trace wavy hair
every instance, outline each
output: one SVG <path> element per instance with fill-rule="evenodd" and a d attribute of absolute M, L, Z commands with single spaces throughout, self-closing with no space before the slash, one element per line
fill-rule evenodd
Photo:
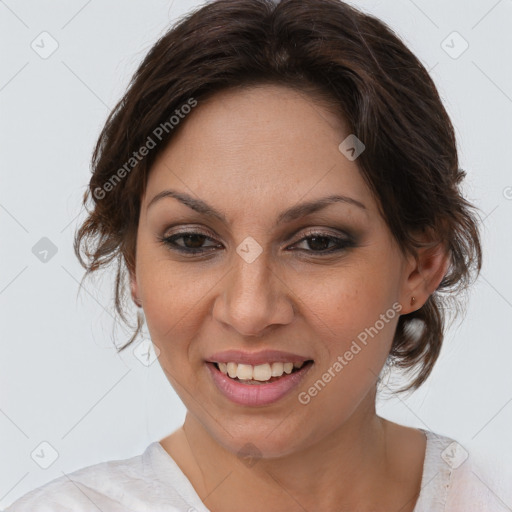
<path fill-rule="evenodd" d="M 158 126 L 162 126 L 193 97 L 200 103 L 223 89 L 267 83 L 280 84 L 312 95 L 342 117 L 366 148 L 356 161 L 362 176 L 377 200 L 381 213 L 403 253 L 413 253 L 422 245 L 414 234 L 427 231 L 434 234 L 431 244 L 442 243 L 450 253 L 450 266 L 439 286 L 420 309 L 399 318 L 389 358 L 403 370 L 415 374 L 403 390 L 417 388 L 427 379 L 440 353 L 448 312 L 459 313 L 462 309 L 462 292 L 480 272 L 482 263 L 479 229 L 474 206 L 463 197 L 460 186 L 466 173 L 459 166 L 454 129 L 434 83 L 427 70 L 391 29 L 381 21 L 338 0 L 215 0 L 192 12 L 177 22 L 152 47 L 134 74 L 124 95 L 110 114 L 100 134 L 92 156 L 92 177 L 82 200 L 89 214 L 75 234 L 74 249 L 81 264 L 86 270 L 85 277 L 115 261 L 117 265 L 115 288 L 115 308 L 125 323 L 132 326 L 125 311 L 127 278 L 135 269 L 136 237 L 141 201 L 153 161 L 187 119 L 172 130 L 162 130 L 160 144 L 139 161 L 105 194 L 99 192 L 117 171 L 117 175 Z M 117 351 L 124 350 L 140 334 L 141 324 L 138 320 L 132 338 Z"/>

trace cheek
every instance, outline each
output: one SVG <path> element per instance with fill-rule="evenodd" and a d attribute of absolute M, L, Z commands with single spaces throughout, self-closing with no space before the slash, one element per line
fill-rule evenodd
<path fill-rule="evenodd" d="M 327 327 L 331 327 L 333 333 L 344 331 L 353 333 L 358 330 L 373 324 L 393 303 L 395 293 L 391 285 L 392 276 L 387 277 L 382 270 L 372 272 L 371 265 L 361 265 L 356 268 L 339 269 L 323 276 L 310 274 L 306 279 L 303 273 L 298 281 L 294 282 L 294 291 L 306 307 L 304 312 L 310 311 L 315 314 L 318 319 L 318 323 L 323 323 Z"/>
<path fill-rule="evenodd" d="M 303 311 L 316 342 L 321 344 L 318 351 L 321 356 L 321 371 L 330 367 L 339 357 L 343 358 L 343 373 L 357 379 L 358 373 L 379 372 L 389 352 L 399 315 L 396 309 L 394 290 L 390 284 L 393 276 L 388 277 L 382 272 L 371 272 L 369 266 L 341 270 L 320 284 L 313 279 L 304 281 L 298 294 L 303 300 L 304 306 Z"/>
<path fill-rule="evenodd" d="M 323 292 L 312 291 L 305 302 L 306 322 L 318 348 L 316 353 L 320 355 L 314 377 L 300 390 L 299 401 L 301 407 L 309 408 L 308 417 L 323 418 L 320 422 L 322 433 L 327 432 L 348 419 L 373 389 L 389 353 L 399 314 L 393 307 L 393 296 L 371 279 L 361 277 L 357 279 L 340 279 L 337 286 L 324 287 Z"/>
<path fill-rule="evenodd" d="M 192 264 L 177 265 L 170 262 L 163 257 L 154 258 L 149 264 L 143 266 L 138 276 L 140 285 L 147 327 L 153 341 L 160 351 L 160 360 L 168 369 L 178 373 L 190 364 L 197 363 L 197 355 L 190 352 L 196 348 L 191 342 L 200 330 L 203 322 L 209 315 L 208 293 L 212 290 L 218 280 L 210 270 L 201 272 L 196 269 L 191 269 Z"/>

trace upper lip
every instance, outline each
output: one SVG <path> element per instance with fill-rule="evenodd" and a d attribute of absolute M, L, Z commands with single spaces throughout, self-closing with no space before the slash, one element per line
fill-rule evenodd
<path fill-rule="evenodd" d="M 275 350 L 266 350 L 255 352 L 245 352 L 241 350 L 232 349 L 212 354 L 206 360 L 209 362 L 225 362 L 223 363 L 233 362 L 252 365 L 254 366 L 266 363 L 281 362 L 285 363 L 286 362 L 299 363 L 307 361 L 311 359 L 297 354 Z"/>

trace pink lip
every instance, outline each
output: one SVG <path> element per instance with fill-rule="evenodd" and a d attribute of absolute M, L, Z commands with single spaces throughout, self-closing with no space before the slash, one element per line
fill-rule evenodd
<path fill-rule="evenodd" d="M 218 390 L 227 398 L 238 405 L 251 406 L 262 406 L 270 404 L 277 401 L 293 390 L 301 381 L 314 363 L 305 364 L 302 368 L 297 371 L 290 374 L 286 374 L 277 380 L 266 384 L 245 384 L 239 381 L 235 380 L 224 374 L 211 362 L 207 362 L 206 365 Z"/>
<path fill-rule="evenodd" d="M 254 366 L 266 363 L 281 362 L 285 363 L 286 362 L 298 363 L 307 361 L 313 358 L 304 357 L 296 354 L 273 350 L 265 350 L 257 352 L 245 352 L 241 350 L 228 350 L 226 351 L 218 352 L 213 354 L 206 359 L 207 362 L 225 362 L 223 363 L 234 362 L 244 364 L 249 364 Z"/>

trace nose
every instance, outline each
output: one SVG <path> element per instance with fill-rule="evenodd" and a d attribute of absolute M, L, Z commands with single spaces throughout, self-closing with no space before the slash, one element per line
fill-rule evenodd
<path fill-rule="evenodd" d="M 276 270 L 271 268 L 263 252 L 257 259 L 249 263 L 237 256 L 232 268 L 224 278 L 220 293 L 216 298 L 213 309 L 213 318 L 235 330 L 243 336 L 260 337 L 274 326 L 291 323 L 294 315 L 293 294 L 290 288 L 281 276 L 277 274 Z"/>

